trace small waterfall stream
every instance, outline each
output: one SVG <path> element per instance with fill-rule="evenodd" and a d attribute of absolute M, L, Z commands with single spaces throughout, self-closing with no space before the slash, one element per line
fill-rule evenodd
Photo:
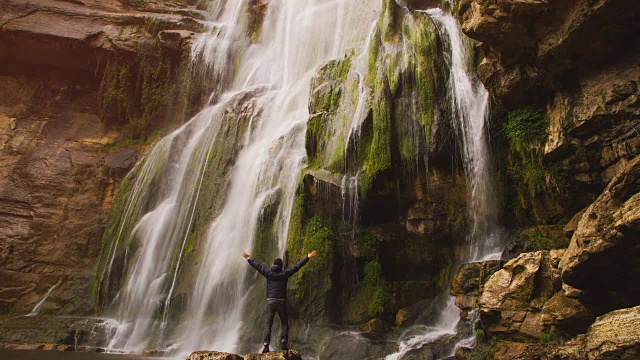
<path fill-rule="evenodd" d="M 502 248 L 500 230 L 496 216 L 496 204 L 492 188 L 491 165 L 487 127 L 489 116 L 489 96 L 488 92 L 474 74 L 470 74 L 468 69 L 469 59 L 468 46 L 457 21 L 452 15 L 440 9 L 432 9 L 425 11 L 436 23 L 441 38 L 450 52 L 448 60 L 449 72 L 449 88 L 454 127 L 461 154 L 469 188 L 468 222 L 470 229 L 465 243 L 457 250 L 456 268 L 464 263 L 500 258 Z M 473 344 L 474 339 L 467 334 L 461 333 L 459 328 L 460 310 L 455 304 L 455 299 L 449 293 L 449 286 L 445 291 L 437 297 L 430 325 L 420 329 L 412 329 L 399 344 L 399 351 L 386 357 L 387 360 L 396 360 L 413 350 L 437 341 L 445 342 L 444 347 L 449 349 L 449 353 L 442 356 L 452 356 L 457 346 Z"/>
<path fill-rule="evenodd" d="M 63 278 L 60 278 L 46 293 L 42 299 L 36 304 L 30 313 L 25 316 L 37 316 L 47 299 L 53 291 L 61 285 Z"/>

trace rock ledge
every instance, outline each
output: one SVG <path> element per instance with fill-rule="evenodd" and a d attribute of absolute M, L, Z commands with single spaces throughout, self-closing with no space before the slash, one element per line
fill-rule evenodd
<path fill-rule="evenodd" d="M 263 354 L 248 354 L 243 357 L 239 355 L 225 352 L 209 351 L 202 350 L 194 352 L 186 359 L 189 360 L 302 360 L 300 353 L 295 350 L 279 351 L 274 351 Z"/>

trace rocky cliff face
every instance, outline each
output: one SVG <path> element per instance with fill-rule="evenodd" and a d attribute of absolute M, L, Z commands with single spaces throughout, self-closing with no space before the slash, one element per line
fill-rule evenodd
<path fill-rule="evenodd" d="M 203 13 L 191 6 L 160 1 L 154 2 L 88 1 L 67 2 L 42 0 L 25 2 L 8 0 L 0 4 L 0 224 L 0 313 L 25 314 L 32 310 L 51 288 L 58 283 L 41 310 L 42 314 L 92 314 L 95 264 L 101 248 L 101 235 L 116 192 L 123 177 L 134 164 L 148 142 L 173 123 L 183 121 L 181 113 L 192 111 L 196 102 L 179 104 L 169 111 L 163 92 L 187 92 L 186 87 L 166 85 L 182 78 L 186 82 L 187 66 L 182 60 L 185 47 L 196 33 L 203 30 Z"/>
<path fill-rule="evenodd" d="M 639 296 L 637 292 L 639 252 L 631 239 L 637 238 L 638 154 L 640 119 L 638 112 L 639 81 L 637 41 L 639 13 L 637 7 L 626 1 L 461 1 L 456 10 L 463 22 L 463 31 L 478 41 L 477 48 L 483 59 L 478 65 L 478 73 L 491 92 L 499 113 L 494 119 L 497 137 L 507 138 L 495 154 L 520 201 L 504 205 L 516 217 L 513 228 L 538 228 L 538 249 L 565 248 L 550 231 L 550 227 L 564 228 L 564 233 L 571 239 L 566 250 L 526 252 L 509 261 L 478 288 L 462 292 L 461 286 L 451 289 L 464 312 L 474 308 L 481 314 L 477 334 L 480 347 L 472 352 L 460 350 L 458 358 L 543 359 L 578 359 L 633 358 L 638 356 L 637 330 L 629 331 L 626 325 L 629 314 L 636 314 Z M 511 257 L 531 246 L 531 236 L 518 230 L 510 248 L 506 254 Z M 455 277 L 480 282 L 477 272 L 463 271 L 467 268 L 487 268 L 487 264 L 469 264 Z M 605 341 L 601 338 L 603 329 L 619 326 L 620 335 Z M 527 189 L 518 188 L 519 179 L 530 185 Z M 550 343 L 542 346 L 533 342 Z"/>

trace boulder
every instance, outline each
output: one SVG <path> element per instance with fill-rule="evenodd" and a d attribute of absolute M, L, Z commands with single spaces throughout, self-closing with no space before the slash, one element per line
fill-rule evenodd
<path fill-rule="evenodd" d="M 288 350 L 286 351 L 274 351 L 263 354 L 249 354 L 245 355 L 245 360 L 302 360 L 301 354 L 294 350 Z"/>
<path fill-rule="evenodd" d="M 243 360 L 243 357 L 235 354 L 225 352 L 209 351 L 196 351 L 191 354 L 186 360 Z"/>
<path fill-rule="evenodd" d="M 480 306 L 483 311 L 502 310 L 520 310 L 534 308 L 541 309 L 542 305 L 538 298 L 550 297 L 560 286 L 559 270 L 553 267 L 553 260 L 558 258 L 559 251 L 540 251 L 522 254 L 515 259 L 511 260 L 504 265 L 503 269 L 492 275 L 486 283 L 480 301 Z"/>
<path fill-rule="evenodd" d="M 481 319 L 486 330 L 491 333 L 498 334 L 511 334 L 528 338 L 538 338 L 545 328 L 541 312 L 544 304 L 553 294 L 561 289 L 560 272 L 556 267 L 563 252 L 562 250 L 552 250 L 522 254 L 506 263 L 502 269 L 493 274 L 485 284 L 481 295 L 479 304 Z"/>
<path fill-rule="evenodd" d="M 463 264 L 453 278 L 450 291 L 451 295 L 456 296 L 456 305 L 463 310 L 470 310 L 476 307 L 480 295 L 483 291 L 484 285 L 491 275 L 500 269 L 501 265 L 501 261 L 495 260 Z"/>
<path fill-rule="evenodd" d="M 602 359 L 618 359 L 623 360 L 640 358 L 640 306 L 613 311 L 597 318 L 595 322 L 591 325 L 587 333 L 586 348 L 586 352 L 589 360 Z"/>

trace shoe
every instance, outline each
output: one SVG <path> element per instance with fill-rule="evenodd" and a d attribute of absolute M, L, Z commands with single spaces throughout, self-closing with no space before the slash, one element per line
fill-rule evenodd
<path fill-rule="evenodd" d="M 287 342 L 282 342 L 282 344 L 281 349 L 285 351 L 288 350 L 289 350 L 288 347 Z"/>
<path fill-rule="evenodd" d="M 270 352 L 269 345 L 267 344 L 268 345 L 264 345 L 264 347 L 262 351 L 262 353 L 266 353 Z"/>

